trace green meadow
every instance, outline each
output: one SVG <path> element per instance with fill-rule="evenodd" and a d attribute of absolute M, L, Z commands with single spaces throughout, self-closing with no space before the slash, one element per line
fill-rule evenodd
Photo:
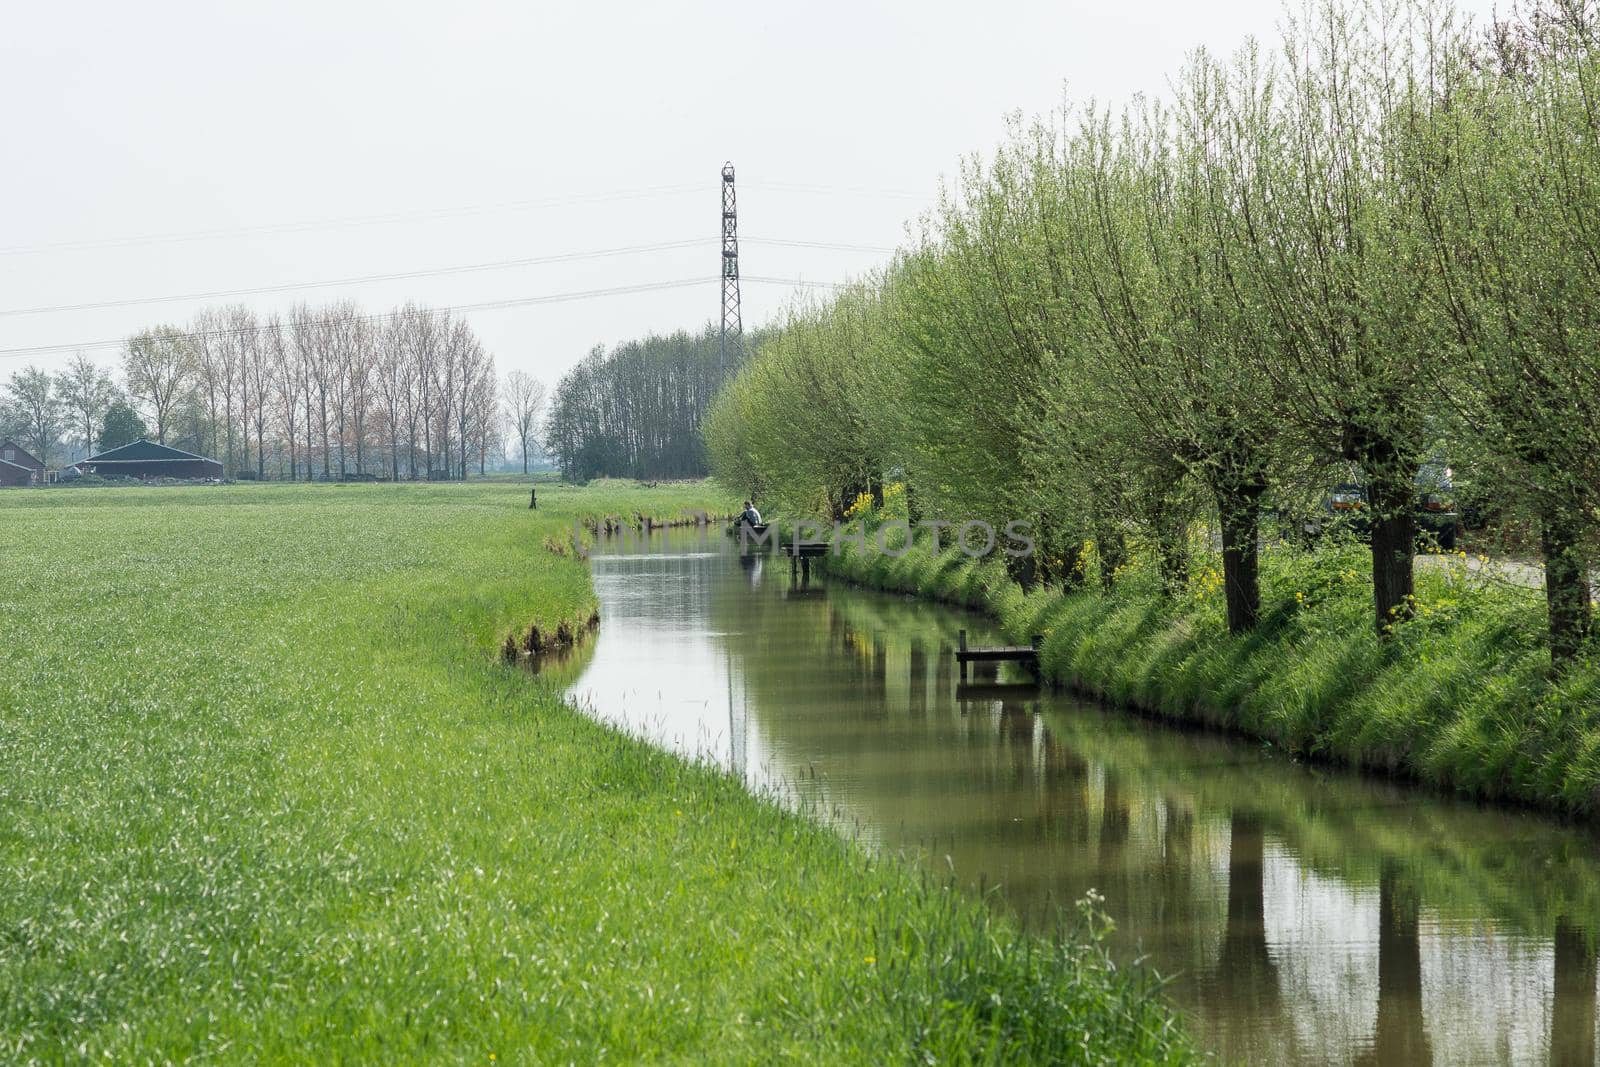
<path fill-rule="evenodd" d="M 581 627 L 597 607 L 586 565 L 570 547 L 574 521 L 680 517 L 693 507 L 726 512 L 733 504 L 704 485 L 542 487 L 533 513 L 522 484 L 474 484 L 19 490 L 0 497 L 0 1060 L 15 1062 L 552 1062 L 616 1060 L 870 1062 L 1179 1061 L 1192 1053 L 1149 976 L 1108 962 L 1091 919 L 1057 942 L 1028 939 L 973 900 L 757 796 L 715 769 L 684 762 L 594 723 L 562 702 L 571 668 L 538 674 L 501 661 L 507 635 Z"/>

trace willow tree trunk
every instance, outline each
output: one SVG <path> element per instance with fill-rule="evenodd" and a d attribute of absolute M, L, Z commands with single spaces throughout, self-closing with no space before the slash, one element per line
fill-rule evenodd
<path fill-rule="evenodd" d="M 1540 506 L 1541 540 L 1545 563 L 1545 587 L 1548 611 L 1548 632 L 1552 661 L 1558 665 L 1568 664 L 1578 657 L 1588 640 L 1592 627 L 1588 565 L 1583 550 L 1583 518 L 1580 510 L 1560 501 L 1547 501 Z"/>
<path fill-rule="evenodd" d="M 1099 558 L 1099 576 L 1102 589 L 1109 594 L 1113 589 L 1120 570 L 1126 563 L 1127 553 L 1125 533 L 1114 520 L 1102 520 L 1096 523 L 1095 542 Z M 1076 567 L 1078 560 L 1070 561 Z"/>
<path fill-rule="evenodd" d="M 1414 585 L 1411 570 L 1416 553 L 1416 521 L 1410 513 L 1416 493 L 1416 463 L 1408 462 L 1394 439 L 1386 434 L 1366 434 L 1355 428 L 1347 432 L 1346 458 L 1359 462 L 1366 477 L 1366 502 L 1371 519 L 1370 543 L 1373 550 L 1373 625 L 1381 639 L 1394 632 L 1394 624 L 1410 617 Z"/>
<path fill-rule="evenodd" d="M 1004 561 L 1007 574 L 1024 592 L 1030 592 L 1037 586 L 1040 574 L 1035 553 L 1015 555 L 1005 554 Z"/>
<path fill-rule="evenodd" d="M 1258 545 L 1261 498 L 1267 488 L 1264 479 L 1257 477 L 1219 479 L 1212 489 L 1218 506 L 1221 529 L 1224 589 L 1228 629 L 1237 635 L 1252 630 L 1258 625 L 1260 609 L 1259 560 Z"/>
<path fill-rule="evenodd" d="M 1161 498 L 1152 506 L 1150 517 L 1157 543 L 1158 565 L 1163 593 L 1168 596 L 1177 596 L 1188 582 L 1188 531 L 1186 509 L 1174 506 L 1170 499 Z"/>
<path fill-rule="evenodd" d="M 1066 590 L 1081 588 L 1084 582 L 1083 542 L 1074 530 L 1070 541 L 1063 541 L 1063 535 L 1043 516 L 1032 526 L 1033 544 L 1032 559 L 1037 582 L 1057 582 Z"/>
<path fill-rule="evenodd" d="M 1369 538 L 1372 562 L 1375 630 L 1380 640 L 1389 637 L 1395 624 L 1410 616 L 1413 607 L 1415 538 L 1414 505 L 1417 464 L 1410 460 L 1401 446 L 1401 438 L 1387 429 L 1348 425 L 1344 428 L 1343 457 L 1360 465 L 1366 480 L 1368 513 L 1370 517 Z"/>
<path fill-rule="evenodd" d="M 1412 511 L 1412 484 L 1410 479 L 1376 478 L 1368 491 L 1373 512 L 1370 535 L 1376 631 L 1380 637 L 1388 637 L 1394 624 L 1409 616 L 1413 604 L 1414 580 L 1415 526 Z"/>

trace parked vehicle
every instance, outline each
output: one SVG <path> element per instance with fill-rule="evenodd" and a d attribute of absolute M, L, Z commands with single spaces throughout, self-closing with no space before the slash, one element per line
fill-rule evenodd
<path fill-rule="evenodd" d="M 1441 463 L 1431 461 L 1422 465 L 1414 479 L 1417 490 L 1413 512 L 1419 550 L 1455 551 L 1460 520 L 1455 504 L 1452 470 Z M 1351 479 L 1333 487 L 1324 498 L 1321 515 L 1306 521 L 1305 532 L 1309 538 L 1315 539 L 1334 529 L 1344 529 L 1361 536 L 1368 535 L 1371 526 L 1368 493 L 1357 472 L 1352 469 Z"/>

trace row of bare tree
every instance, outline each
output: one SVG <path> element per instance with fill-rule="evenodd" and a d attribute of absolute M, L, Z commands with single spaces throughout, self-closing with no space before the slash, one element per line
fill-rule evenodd
<path fill-rule="evenodd" d="M 411 303 L 387 315 L 368 315 L 350 301 L 318 307 L 300 304 L 286 314 L 261 317 L 242 305 L 204 309 L 187 328 L 160 325 L 129 339 L 121 362 L 127 391 L 143 408 L 158 442 L 174 437 L 199 444 L 232 474 L 305 478 L 382 474 L 396 479 L 458 477 L 500 455 L 502 421 L 494 359 L 464 320 Z M 507 413 L 513 425 L 531 420 L 523 413 Z M 534 417 L 543 391 L 532 399 Z"/>
<path fill-rule="evenodd" d="M 185 326 L 161 325 L 128 339 L 121 356 L 121 380 L 81 352 L 58 374 L 31 366 L 15 371 L 0 391 L 0 438 L 13 438 L 50 467 L 149 436 L 160 442 L 220 459 L 230 477 L 306 479 L 354 476 L 457 478 L 519 452 L 523 471 L 539 453 L 539 425 L 545 397 L 545 385 L 520 370 L 498 379 L 493 358 L 465 321 L 412 303 L 387 314 L 369 315 L 349 301 L 319 307 L 301 304 L 285 315 L 258 316 L 242 304 L 205 309 Z"/>

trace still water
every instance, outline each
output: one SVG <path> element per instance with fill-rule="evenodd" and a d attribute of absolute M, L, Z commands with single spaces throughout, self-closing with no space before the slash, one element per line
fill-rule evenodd
<path fill-rule="evenodd" d="M 799 589 L 781 558 L 740 559 L 729 539 L 689 531 L 603 545 L 592 560 L 604 624 L 571 695 L 593 714 L 687 755 L 719 761 L 752 784 L 819 811 L 874 847 L 909 854 L 976 887 L 997 887 L 990 899 L 1036 928 L 1049 929 L 1064 907 L 1096 888 L 1116 922 L 1115 949 L 1123 958 L 1143 958 L 1165 976 L 1191 1031 L 1228 1061 L 1255 1063 L 1594 1063 L 1596 1046 L 1595 936 L 1600 932 L 1600 836 L 1530 814 L 1476 806 L 1338 771 L 1294 764 L 1246 742 L 1174 728 L 1058 694 L 960 688 L 952 655 L 961 627 L 978 643 L 1001 643 L 990 622 L 974 615 L 818 578 Z"/>

